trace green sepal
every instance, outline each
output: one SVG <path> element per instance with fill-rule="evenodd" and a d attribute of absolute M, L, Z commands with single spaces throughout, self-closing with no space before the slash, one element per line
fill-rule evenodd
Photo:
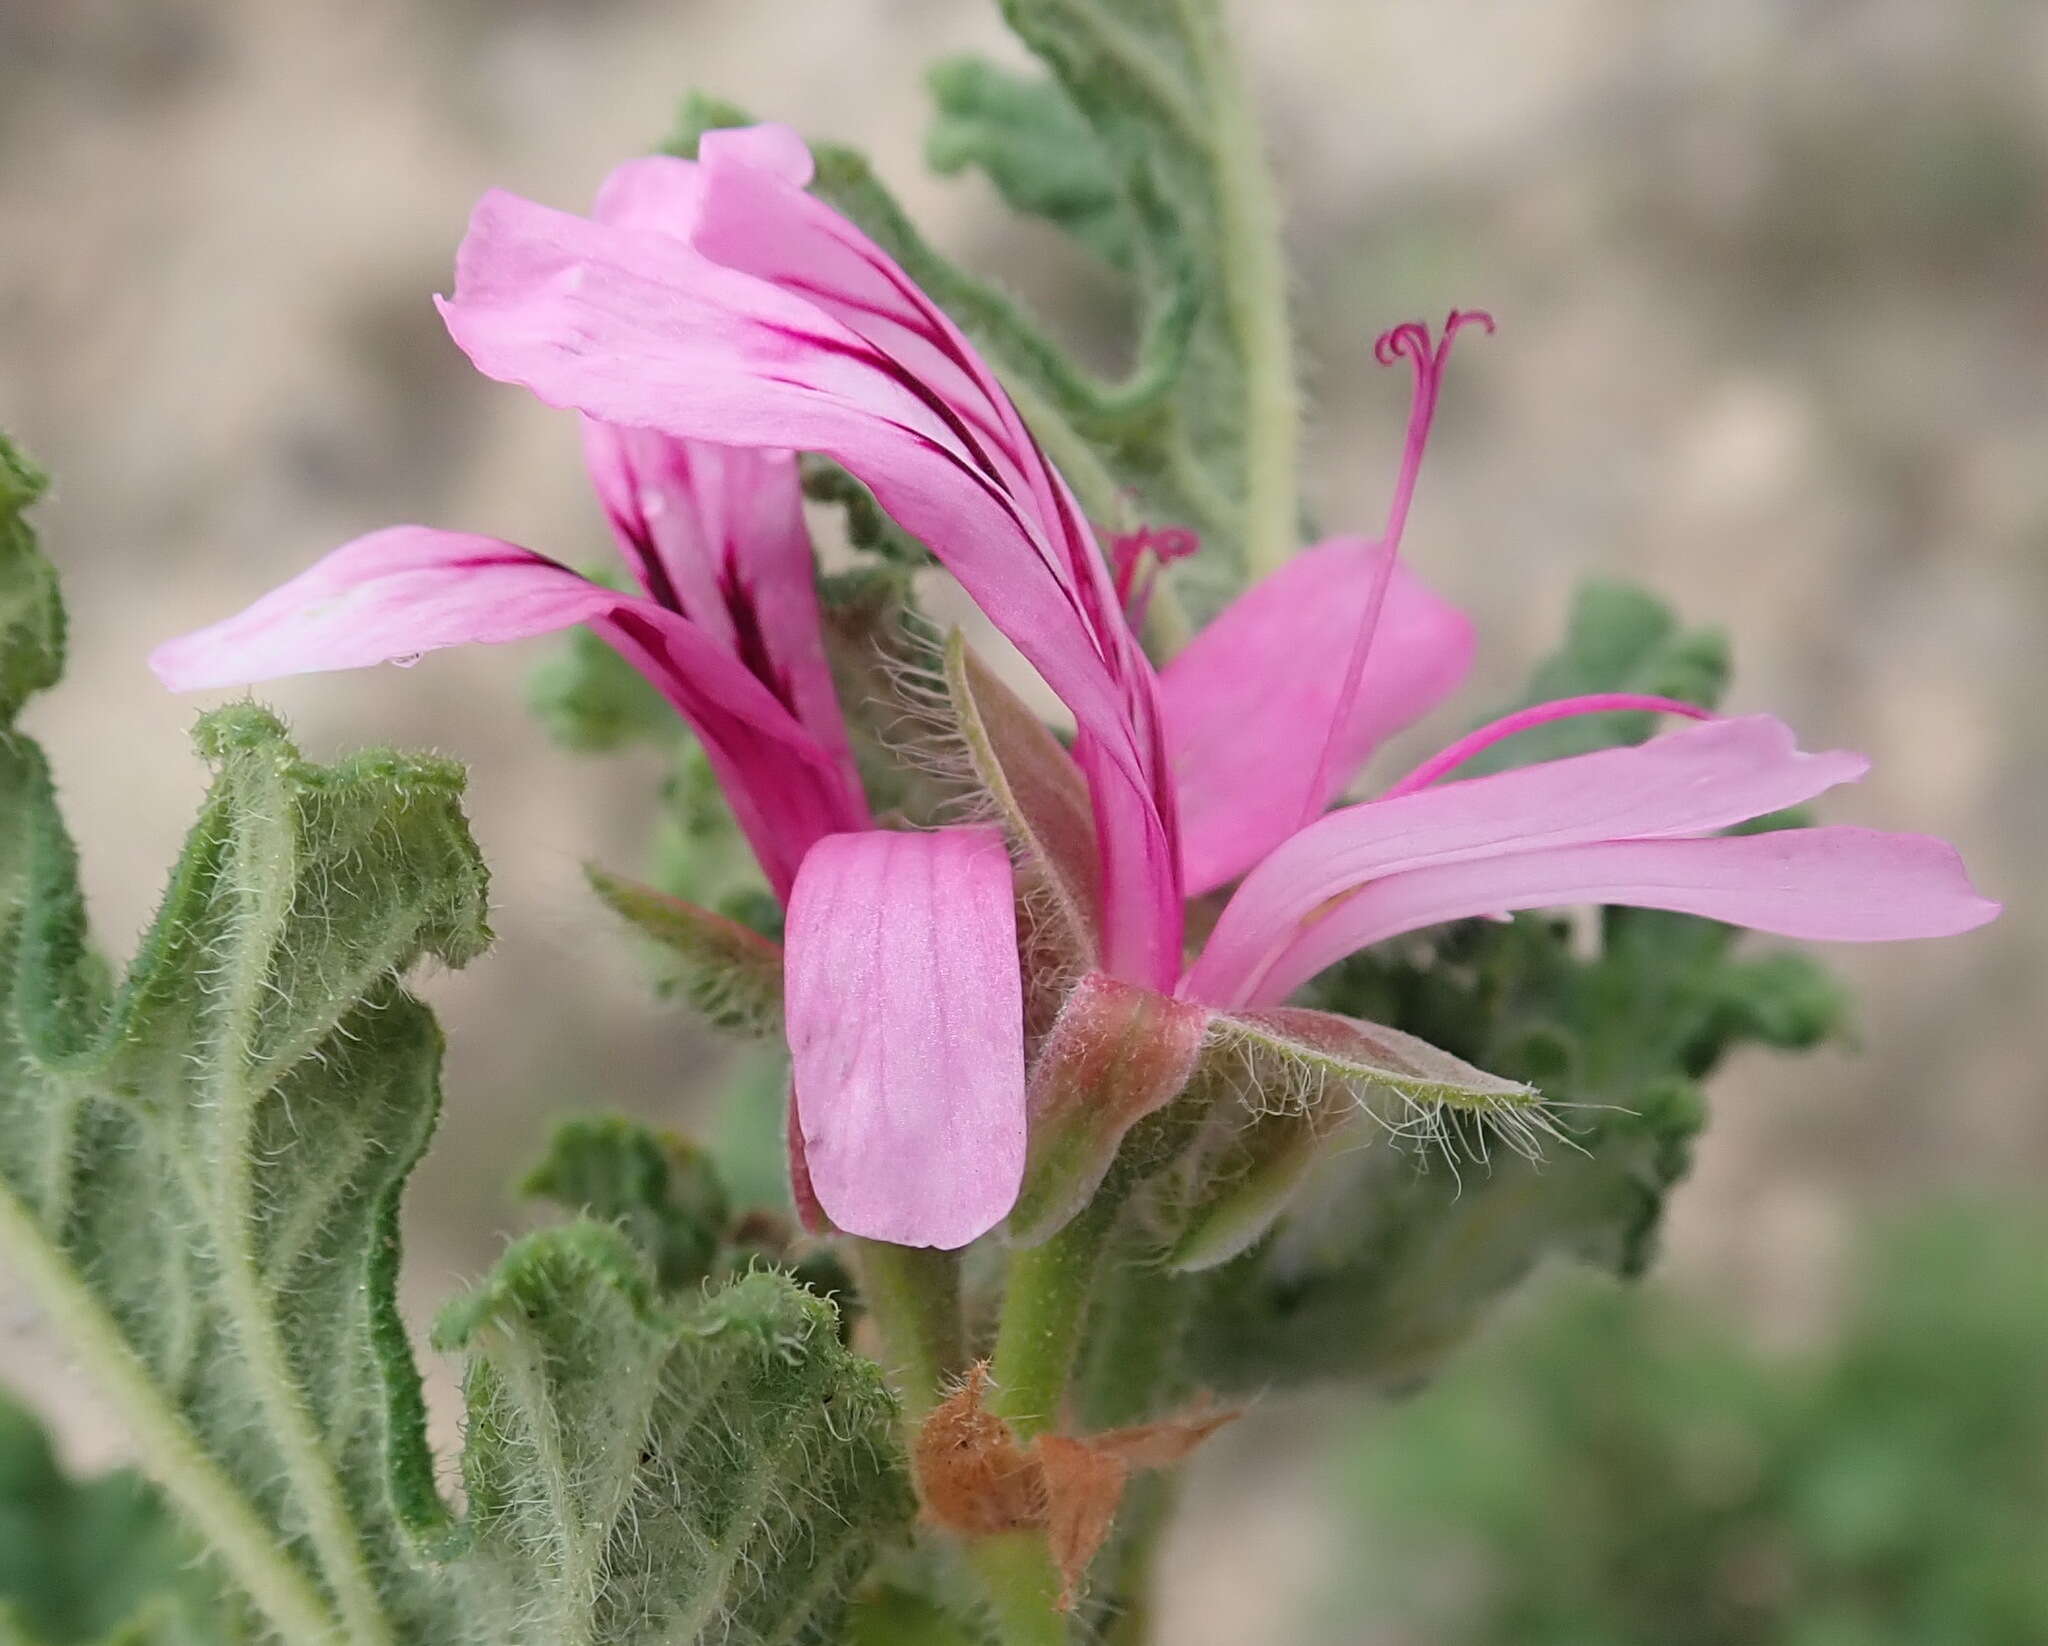
<path fill-rule="evenodd" d="M 715 1165 L 704 1150 L 672 1134 L 659 1133 L 617 1116 L 574 1118 L 557 1126 L 543 1159 L 519 1182 L 521 1195 L 550 1201 L 570 1212 L 617 1225 L 652 1266 L 659 1290 L 670 1295 L 694 1288 L 713 1275 L 732 1222 L 732 1207 Z"/>
<path fill-rule="evenodd" d="M 1091 972 L 1074 985 L 1034 1056 L 1026 1091 L 1028 1150 L 1022 1182 L 1005 1230 L 1012 1246 L 1029 1247 L 1043 1243 L 1073 1219 L 1100 1189 L 1132 1128 L 1179 1098 L 1195 1071 L 1212 1018 L 1211 1009 Z"/>
<path fill-rule="evenodd" d="M 772 1038 L 781 1032 L 783 1001 L 782 952 L 777 945 L 746 924 L 587 864 L 585 877 L 604 904 L 655 945 L 673 968 L 671 983 L 705 1019 L 719 1027 L 757 1038 Z"/>
<path fill-rule="evenodd" d="M 943 674 L 952 724 L 967 754 L 973 780 L 1003 826 L 1018 861 L 1020 944 L 1030 961 L 1026 973 L 1034 998 L 1026 1004 L 1029 1019 L 1043 1019 L 1064 982 L 1095 965 L 1101 923 L 1099 854 L 1093 813 L 1080 767 L 1043 722 L 968 646 L 957 630 L 946 645 Z"/>
<path fill-rule="evenodd" d="M 443 1311 L 435 1342 L 471 1354 L 464 1470 L 471 1545 L 463 1560 L 474 1638 L 521 1646 L 624 1641 L 837 1646 L 849 1595 L 884 1541 L 905 1531 L 913 1507 L 895 1438 L 897 1410 L 874 1365 L 843 1348 L 833 1306 L 778 1272 L 750 1273 L 691 1305 L 665 1305 L 644 1262 L 618 1230 L 582 1222 L 518 1241 L 480 1289 Z"/>
<path fill-rule="evenodd" d="M 1538 1094 L 1532 1086 L 1494 1076 L 1415 1037 L 1381 1025 L 1301 1007 L 1215 1014 L 1197 1080 L 1214 1107 L 1202 1144 L 1183 1161 L 1181 1196 L 1169 1266 L 1185 1273 L 1214 1267 L 1248 1249 L 1280 1218 L 1317 1164 L 1346 1143 L 1411 1143 L 1426 1151 L 1445 1142 L 1454 1113 L 1483 1118 L 1506 1133 L 1540 1135 L 1548 1129 Z"/>

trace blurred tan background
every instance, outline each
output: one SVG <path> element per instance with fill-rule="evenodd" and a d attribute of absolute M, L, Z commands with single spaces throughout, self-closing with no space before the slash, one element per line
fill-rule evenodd
<path fill-rule="evenodd" d="M 1298 254 L 1299 338 L 1314 397 L 1312 493 L 1331 527 L 1376 527 L 1397 448 L 1406 389 L 1368 361 L 1378 329 L 1458 304 L 1492 307 L 1501 335 L 1462 348 L 1408 543 L 1413 561 L 1478 618 L 1485 644 L 1478 686 L 1445 726 L 1507 688 L 1558 633 L 1573 581 L 1595 571 L 1638 578 L 1738 637 L 1737 707 L 1780 711 L 1815 745 L 1870 751 L 1876 773 L 1826 815 L 1954 837 L 2007 918 L 1956 943 L 1831 954 L 1864 995 L 1863 1047 L 1783 1066 L 1746 1060 L 1719 1083 L 1716 1124 L 1670 1231 L 1669 1274 L 1741 1305 L 1764 1333 L 1791 1339 L 1825 1318 L 1846 1233 L 1869 1208 L 1941 1188 L 2038 1186 L 2048 1153 L 2041 1017 L 2047 923 L 2036 890 L 2048 790 L 2042 637 L 2048 612 L 2048 10 L 2032 0 L 1558 0 L 1513 7 L 1470 0 L 1274 1 L 1240 10 Z M 162 694 L 142 662 L 152 642 L 233 610 L 345 537 L 400 519 L 495 532 L 576 560 L 605 551 L 568 420 L 470 373 L 431 310 L 471 201 L 491 184 L 578 207 L 610 164 L 657 141 L 692 85 L 867 149 L 936 238 L 1102 347 L 1096 280 L 1043 231 L 1005 221 L 985 187 L 922 176 L 923 63 L 960 48 L 1014 55 L 987 5 L 960 0 L 209 0 L 0 0 L 0 420 L 57 478 L 38 522 L 67 579 L 75 636 L 70 683 L 31 716 L 64 781 L 104 939 L 118 950 L 142 924 L 204 783 L 183 739 L 197 704 Z M 472 764 L 476 828 L 495 869 L 499 948 L 467 974 L 430 983 L 452 1037 L 444 1137 L 413 1191 L 411 1293 L 425 1306 L 480 1269 L 517 1217 L 501 1187 L 552 1111 L 591 1101 L 687 1120 L 719 1056 L 651 1002 L 576 874 L 587 855 L 631 866 L 646 837 L 652 764 L 580 761 L 550 748 L 518 706 L 536 647 L 432 656 L 415 669 L 289 681 L 268 690 L 316 757 L 372 740 L 439 748 Z M 1304 1478 L 1328 1406 L 1264 1414 L 1209 1460 L 1175 1562 L 1174 1646 L 1244 1641 L 1250 1582 L 1308 1587 L 1343 1550 Z M 0 1292 L 0 1376 L 48 1387 L 81 1459 L 119 1450 L 25 1311 Z"/>

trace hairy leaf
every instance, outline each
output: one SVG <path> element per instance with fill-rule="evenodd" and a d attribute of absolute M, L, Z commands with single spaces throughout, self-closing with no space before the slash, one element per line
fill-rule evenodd
<path fill-rule="evenodd" d="M 657 1285 L 667 1294 L 695 1288 L 713 1274 L 732 1221 L 730 1202 L 715 1166 L 703 1150 L 673 1135 L 654 1132 L 617 1116 L 566 1121 L 553 1133 L 546 1156 L 519 1184 L 522 1194 L 550 1200 L 572 1213 L 616 1224 L 654 1268 Z"/>
<path fill-rule="evenodd" d="M 426 957 L 461 965 L 486 944 L 485 875 L 458 805 L 463 774 L 446 762 L 373 752 L 324 768 L 302 761 L 273 717 L 247 704 L 203 716 L 197 740 L 218 776 L 139 954 L 118 986 L 88 947 L 74 859 L 40 750 L 0 723 L 0 1250 L 127 1422 L 137 1453 L 262 1621 L 247 1636 L 305 1646 L 466 1646 L 521 1641 L 759 1646 L 830 1640 L 844 1593 L 905 1510 L 890 1407 L 874 1368 L 843 1350 L 831 1306 L 779 1274 L 750 1275 L 671 1318 L 655 1301 L 655 1277 L 616 1230 L 586 1224 L 526 1242 L 458 1320 L 452 1336 L 476 1348 L 470 1519 L 458 1523 L 437 1494 L 419 1381 L 395 1301 L 398 1195 L 438 1112 L 439 1033 L 400 977 Z M 16 513 L 0 513 L 0 647 L 18 659 L 56 632 L 48 576 Z M 171 1646 L 170 1615 L 149 1612 L 116 1638 Z M 596 1175 L 556 1160 L 555 1187 L 593 1199 Z M 512 1568 L 513 1549 L 566 1551 L 563 1563 Z M 600 1463 L 615 1465 L 616 1503 L 601 1498 Z"/>
<path fill-rule="evenodd" d="M 581 1646 L 581 1642 L 737 1642 L 835 1646 L 849 1589 L 871 1564 L 880 1538 L 907 1523 L 912 1506 L 894 1447 L 895 1407 L 874 1365 L 842 1349 L 832 1306 L 779 1273 L 752 1273 L 693 1306 L 668 1308 L 658 1300 L 651 1272 L 616 1230 L 577 1223 L 517 1243 L 484 1287 L 445 1312 L 436 1340 L 473 1351 L 464 1473 L 475 1543 L 467 1559 L 478 1637 L 515 1646 Z"/>
<path fill-rule="evenodd" d="M 54 684 L 62 673 L 66 622 L 54 573 L 38 552 L 23 514 L 45 489 L 45 477 L 0 436 L 0 731 L 8 728 L 29 696 Z"/>
<path fill-rule="evenodd" d="M 980 58 L 963 56 L 936 63 L 926 77 L 939 113 L 926 137 L 926 161 L 942 176 L 972 168 L 982 170 L 1013 209 L 1050 220 L 1116 268 L 1129 269 L 1135 253 L 1130 215 L 1108 153 L 1066 93 L 1054 81 L 1018 74 Z"/>
<path fill-rule="evenodd" d="M 219 776 L 126 980 L 116 989 L 87 946 L 74 860 L 40 752 L 18 735 L 0 741 L 0 1058 L 0 1242 L 79 1355 L 117 1396 L 148 1465 L 283 1634 L 316 1642 L 339 1632 L 368 1643 L 446 1632 L 450 1597 L 416 1571 L 400 1520 L 428 1529 L 443 1517 L 422 1439 L 418 1384 L 391 1297 L 398 1193 L 434 1122 L 439 1039 L 431 1019 L 396 978 L 425 954 L 459 966 L 485 946 L 485 875 L 458 808 L 463 774 L 445 762 L 371 753 L 326 769 L 303 763 L 271 716 L 246 705 L 205 716 L 197 740 Z"/>

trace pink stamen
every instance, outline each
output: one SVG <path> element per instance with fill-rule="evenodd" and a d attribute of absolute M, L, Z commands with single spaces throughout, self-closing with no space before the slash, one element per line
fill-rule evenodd
<path fill-rule="evenodd" d="M 1582 715 L 1621 711 L 1672 714 L 1703 721 L 1717 718 L 1713 712 L 1692 704 L 1666 697 L 1627 693 L 1604 693 L 1557 700 L 1521 709 L 1459 739 L 1400 779 L 1377 798 L 1384 801 L 1424 789 L 1491 746 L 1537 726 Z"/>
<path fill-rule="evenodd" d="M 1487 311 L 1453 309 L 1446 318 L 1441 337 L 1433 341 L 1427 324 L 1413 321 L 1384 332 L 1374 343 L 1374 358 L 1384 366 L 1404 357 L 1414 366 L 1415 382 L 1401 465 L 1382 536 L 1382 544 L 1361 623 L 1348 660 L 1336 708 L 1304 801 L 1303 824 L 1313 819 L 1329 789 L 1338 740 L 1360 686 L 1391 581 L 1451 349 L 1457 333 L 1467 325 L 1478 324 L 1490 335 L 1497 328 Z"/>
<path fill-rule="evenodd" d="M 1133 531 L 1115 535 L 1111 540 L 1111 560 L 1117 597 L 1133 630 L 1141 629 L 1162 567 L 1193 555 L 1200 549 L 1199 535 L 1189 528 L 1143 526 Z"/>

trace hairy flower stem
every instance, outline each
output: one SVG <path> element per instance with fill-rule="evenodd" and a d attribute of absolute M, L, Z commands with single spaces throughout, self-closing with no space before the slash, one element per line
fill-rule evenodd
<path fill-rule="evenodd" d="M 980 1539 L 971 1547 L 969 1559 L 982 1584 L 997 1646 L 1067 1646 L 1071 1638 L 1068 1615 L 1058 1610 L 1060 1584 L 1041 1534 L 1034 1532 L 1010 1532 Z"/>
<path fill-rule="evenodd" d="M 1155 1609 L 1153 1604 L 1154 1578 L 1163 1535 L 1177 1507 L 1179 1482 L 1173 1474 L 1153 1473 L 1133 1479 L 1119 1510 L 1119 1524 L 1109 1585 L 1111 1619 L 1102 1637 L 1102 1646 L 1152 1646 Z"/>
<path fill-rule="evenodd" d="M 903 1403 L 905 1416 L 914 1427 L 928 1414 L 945 1385 L 964 1369 L 966 1357 L 959 1302 L 959 1266 L 957 1253 L 901 1246 L 879 1241 L 852 1239 L 845 1250 L 855 1270 L 861 1297 L 883 1340 L 882 1360 Z"/>
<path fill-rule="evenodd" d="M 1095 1300 L 1077 1396 L 1083 1427 L 1091 1431 L 1142 1423 L 1156 1416 L 1177 1391 L 1170 1388 L 1175 1360 L 1197 1288 L 1185 1280 L 1166 1272 L 1128 1240 L 1113 1254 Z"/>
<path fill-rule="evenodd" d="M 1027 1439 L 1056 1425 L 1078 1351 L 1089 1300 L 1110 1232 L 1123 1205 L 1114 1173 L 1093 1201 L 1062 1230 L 1037 1247 L 1014 1252 L 1009 1260 L 1003 1308 L 991 1365 L 991 1409 Z"/>

